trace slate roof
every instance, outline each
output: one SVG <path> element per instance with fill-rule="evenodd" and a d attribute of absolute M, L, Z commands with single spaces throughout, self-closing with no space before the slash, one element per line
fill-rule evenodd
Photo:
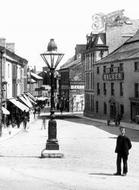
<path fill-rule="evenodd" d="M 131 37 L 134 36 L 139 28 L 139 19 L 135 19 L 137 20 L 130 20 L 131 24 L 128 24 L 124 23 L 120 26 L 111 27 L 107 27 L 106 32 L 106 38 L 107 44 L 109 48 L 109 53 L 111 53 L 112 52 L 123 44 Z"/>
<path fill-rule="evenodd" d="M 60 69 L 64 69 L 69 68 L 80 63 L 81 63 L 81 59 L 77 58 L 79 59 L 72 61 L 69 63 L 65 65 L 65 64 L 61 67 L 60 68 Z"/>
<path fill-rule="evenodd" d="M 139 29 L 134 36 L 129 39 L 122 45 L 114 51 L 107 56 L 96 63 L 97 64 L 108 63 L 120 61 L 124 60 L 131 59 L 139 58 Z"/>

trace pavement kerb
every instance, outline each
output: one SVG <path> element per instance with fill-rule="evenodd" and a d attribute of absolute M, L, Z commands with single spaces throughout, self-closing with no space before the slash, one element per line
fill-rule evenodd
<path fill-rule="evenodd" d="M 107 125 L 107 120 L 94 118 L 88 117 L 83 115 L 83 112 L 63 112 L 62 114 L 59 112 L 55 112 L 55 115 L 59 115 L 60 114 L 61 116 L 68 115 L 72 115 L 83 118 L 94 121 L 95 122 L 103 123 L 103 124 Z M 139 130 L 139 124 L 133 123 L 121 122 L 120 125 L 120 127 L 131 128 L 129 129 Z M 47 115 L 48 117 L 49 113 L 48 111 L 48 113 L 43 112 L 39 115 L 41 116 L 45 116 Z M 113 126 L 114 124 L 114 122 L 112 122 L 111 121 L 110 126 Z"/>
<path fill-rule="evenodd" d="M 139 125 L 135 123 L 131 123 L 121 122 L 119 126 L 122 127 L 133 129 L 135 130 L 139 130 Z M 107 125 L 107 121 L 105 120 L 93 118 L 88 117 L 81 115 L 76 114 L 77 116 L 83 118 L 94 121 L 95 122 L 103 123 L 103 124 Z M 113 122 L 112 125 L 114 125 Z M 111 124 L 110 125 L 111 127 Z"/>

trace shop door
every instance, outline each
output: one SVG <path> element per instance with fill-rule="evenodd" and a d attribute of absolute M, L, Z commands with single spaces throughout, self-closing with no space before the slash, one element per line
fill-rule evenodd
<path fill-rule="evenodd" d="M 110 104 L 110 118 L 113 119 L 115 118 L 116 114 L 116 107 L 115 103 L 111 103 L 113 104 Z"/>

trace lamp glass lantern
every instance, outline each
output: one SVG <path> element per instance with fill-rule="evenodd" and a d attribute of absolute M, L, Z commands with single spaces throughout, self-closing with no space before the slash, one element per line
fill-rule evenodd
<path fill-rule="evenodd" d="M 48 123 L 48 139 L 46 145 L 46 150 L 59 150 L 59 148 L 58 141 L 56 135 L 57 137 L 57 130 L 56 128 L 57 126 L 54 113 L 55 108 L 54 101 L 55 81 L 54 76 L 55 70 L 62 59 L 64 55 L 65 54 L 57 52 L 57 46 L 54 40 L 55 39 L 50 39 L 50 43 L 49 41 L 47 48 L 47 51 L 41 54 L 42 59 L 43 59 L 50 71 L 51 75 L 51 102 L 50 115 L 50 119 Z"/>

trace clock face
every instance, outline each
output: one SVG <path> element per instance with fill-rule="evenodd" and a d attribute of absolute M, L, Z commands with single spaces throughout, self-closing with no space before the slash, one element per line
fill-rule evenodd
<path fill-rule="evenodd" d="M 106 31 L 105 30 L 105 25 L 104 16 L 103 16 L 100 14 L 96 14 L 92 16 L 92 22 L 93 20 L 92 27 L 92 32 L 97 34 L 98 33 Z"/>

